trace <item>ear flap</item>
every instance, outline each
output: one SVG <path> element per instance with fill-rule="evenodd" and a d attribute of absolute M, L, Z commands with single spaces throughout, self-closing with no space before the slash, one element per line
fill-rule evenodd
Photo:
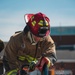
<path fill-rule="evenodd" d="M 23 31 L 25 35 L 29 30 L 29 28 L 27 24 L 28 23 L 30 19 L 34 14 L 26 14 L 25 13 L 24 18 L 26 25 Z"/>
<path fill-rule="evenodd" d="M 25 23 L 29 23 L 28 22 L 30 19 L 34 14 L 25 14 L 24 17 Z"/>

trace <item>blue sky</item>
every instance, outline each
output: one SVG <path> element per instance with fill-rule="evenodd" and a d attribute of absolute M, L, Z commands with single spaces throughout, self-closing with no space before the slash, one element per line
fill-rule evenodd
<path fill-rule="evenodd" d="M 50 19 L 50 21 L 51 27 L 56 26 L 75 26 L 75 0 L 0 0 L 0 39 L 2 39 L 4 41 L 8 41 L 11 35 L 12 35 L 16 32 L 14 31 L 18 31 L 23 30 L 24 26 L 25 28 L 24 14 L 30 13 L 34 13 L 41 12 L 47 15 Z"/>

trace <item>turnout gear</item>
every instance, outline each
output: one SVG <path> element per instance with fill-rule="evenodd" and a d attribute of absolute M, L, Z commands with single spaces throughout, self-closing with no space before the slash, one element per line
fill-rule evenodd
<path fill-rule="evenodd" d="M 17 75 L 17 71 L 19 70 L 15 69 L 13 70 L 12 70 L 6 73 L 6 75 Z"/>
<path fill-rule="evenodd" d="M 43 59 L 47 61 L 44 63 L 49 64 L 50 64 L 49 66 L 54 64 L 55 63 L 57 59 L 56 58 L 56 54 L 55 45 L 53 40 L 49 34 L 50 33 L 50 29 L 49 18 L 45 15 L 41 13 L 36 13 L 38 14 L 31 14 L 33 15 L 28 14 L 24 17 L 28 19 L 26 19 L 26 24 L 27 24 L 23 31 L 15 33 L 15 34 L 10 37 L 10 39 L 7 44 L 5 48 L 4 57 L 3 63 L 4 62 L 6 61 L 8 63 L 4 63 L 4 65 L 7 72 L 9 67 L 10 70 L 16 69 L 16 68 L 20 69 L 22 65 L 26 64 L 30 64 L 30 68 L 33 69 L 34 69 L 33 65 L 35 65 L 35 63 L 31 61 L 36 61 L 40 59 L 43 53 L 44 55 L 44 52 L 46 57 L 48 58 Z M 42 38 L 44 39 L 36 41 L 33 39 L 35 37 L 36 39 L 36 37 L 41 39 Z M 34 35 L 33 37 L 29 34 L 32 33 L 30 34 Z M 35 43 L 34 46 L 32 42 L 35 42 Z M 50 59 L 50 63 L 49 61 Z M 8 68 L 7 66 L 8 64 Z M 32 72 L 31 74 L 33 74 Z"/>
<path fill-rule="evenodd" d="M 28 55 L 24 55 L 26 56 L 20 56 L 16 57 L 19 59 L 17 60 L 23 61 L 27 60 L 29 63 L 33 61 L 33 60 L 36 61 L 38 60 Z"/>
<path fill-rule="evenodd" d="M 30 56 L 37 59 L 38 60 L 44 52 L 48 58 L 49 57 L 51 60 L 51 61 L 53 65 L 55 60 L 56 62 L 56 58 L 55 45 L 51 37 L 50 36 L 44 37 L 46 38 L 41 41 L 39 41 L 37 49 L 37 52 L 36 49 L 36 45 L 33 45 L 29 43 L 30 41 L 26 33 L 26 35 L 23 35 L 23 32 L 19 32 L 21 33 L 17 33 L 11 37 L 7 45 L 6 44 L 5 53 L 4 52 L 5 59 L 3 59 L 7 61 L 7 64 L 9 64 L 10 69 L 19 68 L 23 65 L 21 64 L 28 63 L 26 64 L 30 63 L 25 59 L 25 60 L 26 61 L 22 62 L 17 59 L 17 57 L 22 56 L 24 56 L 28 54 Z M 36 52 L 36 56 L 35 58 L 35 54 Z M 24 38 L 24 42 L 23 40 Z"/>

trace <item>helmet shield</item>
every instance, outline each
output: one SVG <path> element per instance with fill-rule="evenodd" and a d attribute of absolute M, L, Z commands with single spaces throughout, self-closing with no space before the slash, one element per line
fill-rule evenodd
<path fill-rule="evenodd" d="M 48 27 L 40 27 L 38 32 L 38 36 L 42 37 L 47 35 L 48 33 L 49 35 L 48 31 L 49 31 Z"/>

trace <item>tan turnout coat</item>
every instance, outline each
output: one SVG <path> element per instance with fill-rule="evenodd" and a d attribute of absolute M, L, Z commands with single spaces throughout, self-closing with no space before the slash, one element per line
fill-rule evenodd
<path fill-rule="evenodd" d="M 11 37 L 9 41 L 6 46 L 4 55 L 6 58 L 8 62 L 9 66 L 11 69 L 20 68 L 24 63 L 28 63 L 26 59 L 24 62 L 18 60 L 17 57 L 22 55 L 23 56 L 28 55 L 34 58 L 40 58 L 44 52 L 49 58 L 51 53 L 55 53 L 56 54 L 54 41 L 52 39 L 50 36 L 50 35 L 46 37 L 45 36 L 45 40 L 44 38 L 42 42 L 41 40 L 38 44 L 36 56 L 35 55 L 36 49 L 36 45 L 32 45 L 30 42 L 29 38 L 28 38 L 27 34 L 25 35 L 23 35 L 23 32 L 18 32 L 20 33 L 17 33 L 12 36 Z"/>

